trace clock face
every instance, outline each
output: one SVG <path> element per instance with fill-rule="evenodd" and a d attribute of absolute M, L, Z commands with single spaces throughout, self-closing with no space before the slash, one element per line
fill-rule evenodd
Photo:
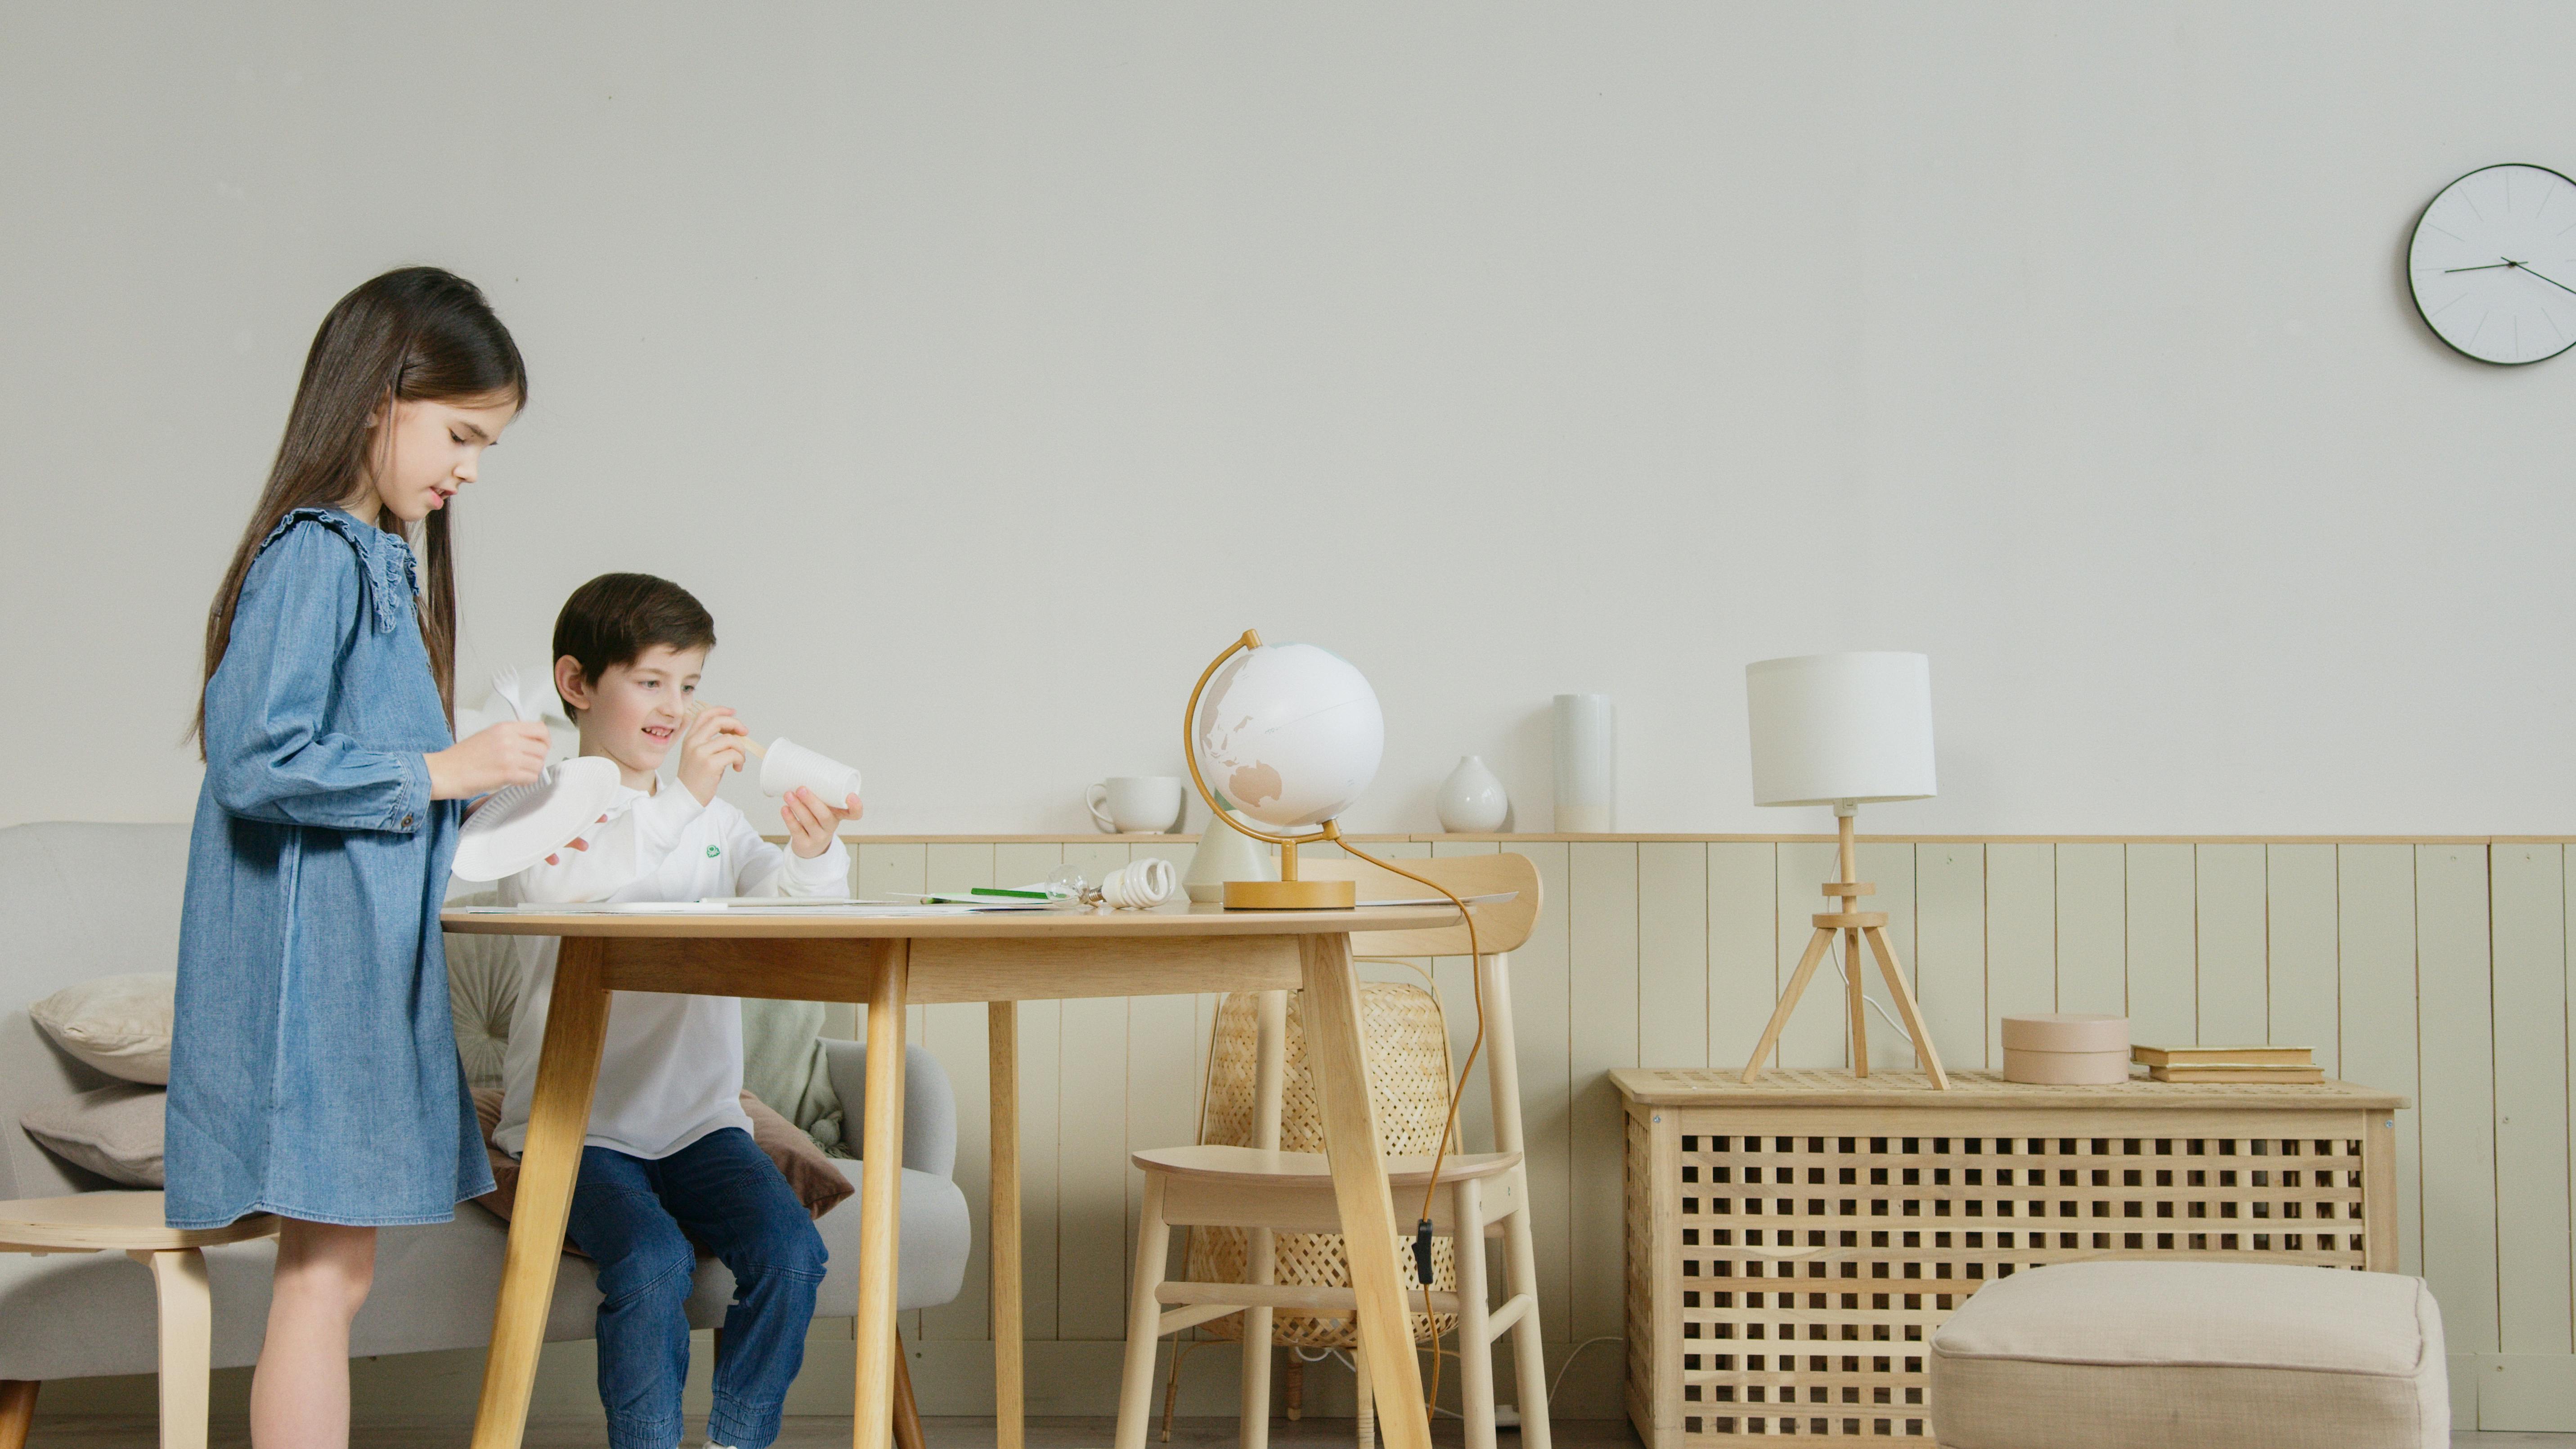
<path fill-rule="evenodd" d="M 2437 195 L 2420 216 L 2410 247 L 2409 274 L 2414 299 L 2425 322 L 2449 345 L 2471 358 L 2503 365 L 2527 364 L 2555 356 L 2576 344 L 2576 181 L 2538 166 L 2504 163 L 2464 175 Z"/>

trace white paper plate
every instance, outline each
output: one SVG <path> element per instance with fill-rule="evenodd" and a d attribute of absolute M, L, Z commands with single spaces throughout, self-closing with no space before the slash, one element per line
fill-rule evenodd
<path fill-rule="evenodd" d="M 536 784 L 511 787 L 494 795 L 463 824 L 452 870 L 458 878 L 475 882 L 496 880 L 536 865 L 583 834 L 611 805 L 620 787 L 620 771 L 615 761 L 605 757 L 579 757 L 556 763 Z"/>

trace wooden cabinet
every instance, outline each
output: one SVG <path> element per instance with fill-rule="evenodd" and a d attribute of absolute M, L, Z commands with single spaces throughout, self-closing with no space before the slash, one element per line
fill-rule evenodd
<path fill-rule="evenodd" d="M 2298 1086 L 2156 1083 L 2061 1088 L 2008 1083 L 1992 1072 L 1954 1072 L 1952 1091 L 1932 1091 L 1919 1073 L 1779 1069 L 1746 1086 L 1731 1071 L 1624 1069 L 1610 1073 L 1624 1099 L 1626 1396 L 1631 1418 L 1651 1449 L 1743 1441 L 1754 1434 L 1770 1445 L 1886 1438 L 1930 1443 L 1924 1353 L 1933 1329 L 1980 1284 L 2046 1263 L 2099 1258 L 2209 1258 L 2387 1271 L 2396 1267 L 2393 1114 L 2404 1099 L 2340 1081 Z"/>

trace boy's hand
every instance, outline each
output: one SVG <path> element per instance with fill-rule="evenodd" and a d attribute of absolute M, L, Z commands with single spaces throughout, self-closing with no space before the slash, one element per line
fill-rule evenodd
<path fill-rule="evenodd" d="M 577 838 L 567 844 L 563 849 L 586 852 L 589 847 L 586 838 Z M 558 865 L 562 863 L 560 853 L 547 855 L 544 863 L 550 865 Z M 605 823 L 609 817 L 603 813 L 594 824 Z"/>
<path fill-rule="evenodd" d="M 863 813 L 863 807 L 857 795 L 848 796 L 844 807 L 827 806 L 810 788 L 798 787 L 786 796 L 780 813 L 790 832 L 792 851 L 800 858 L 812 859 L 821 856 L 830 848 L 840 823 L 857 818 Z"/>
<path fill-rule="evenodd" d="M 703 805 L 711 801 L 725 769 L 742 770 L 747 755 L 742 743 L 749 733 L 727 706 L 706 709 L 688 727 L 683 738 L 678 780 Z"/>

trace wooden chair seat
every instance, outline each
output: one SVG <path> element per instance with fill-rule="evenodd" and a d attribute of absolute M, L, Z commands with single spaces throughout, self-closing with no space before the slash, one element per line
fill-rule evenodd
<path fill-rule="evenodd" d="M 1131 1160 L 1138 1169 L 1184 1178 L 1254 1186 L 1274 1184 L 1301 1187 L 1330 1181 L 1329 1161 L 1323 1153 L 1273 1151 L 1247 1147 L 1209 1144 L 1150 1149 L 1133 1153 Z M 1439 1174 L 1442 1183 L 1494 1177 L 1520 1164 L 1523 1154 L 1515 1151 L 1478 1154 L 1450 1153 L 1441 1164 Z M 1386 1157 L 1386 1172 L 1391 1189 L 1419 1191 L 1430 1184 L 1433 1159 L 1428 1153 Z"/>
<path fill-rule="evenodd" d="M 0 1201 L 0 1251 L 165 1251 L 213 1246 L 273 1236 L 280 1231 L 280 1220 L 268 1214 L 253 1214 L 216 1229 L 174 1229 L 166 1225 L 164 1194 L 158 1191 L 101 1191 L 62 1197 Z"/>

